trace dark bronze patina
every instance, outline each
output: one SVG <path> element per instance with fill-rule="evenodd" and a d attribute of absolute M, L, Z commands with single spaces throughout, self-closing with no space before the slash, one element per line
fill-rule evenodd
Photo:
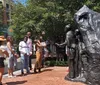
<path fill-rule="evenodd" d="M 86 6 L 85 5 L 76 13 L 75 14 L 75 19 L 79 27 L 79 30 L 81 34 L 83 39 L 84 47 L 83 52 L 81 54 L 81 60 L 82 58 L 84 72 L 83 73 L 86 80 L 86 84 L 87 83 L 90 85 L 100 85 L 100 14 L 91 10 Z"/>

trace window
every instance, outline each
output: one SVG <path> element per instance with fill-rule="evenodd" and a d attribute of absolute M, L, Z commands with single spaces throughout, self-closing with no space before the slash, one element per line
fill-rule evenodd
<path fill-rule="evenodd" d="M 6 10 L 8 13 L 9 9 L 9 4 L 6 4 Z"/>

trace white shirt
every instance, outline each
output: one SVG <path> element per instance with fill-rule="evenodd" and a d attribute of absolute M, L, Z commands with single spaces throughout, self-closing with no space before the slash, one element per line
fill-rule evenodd
<path fill-rule="evenodd" d="M 28 37 L 27 44 L 29 48 L 30 54 L 32 54 L 32 40 L 29 38 Z"/>
<path fill-rule="evenodd" d="M 0 49 L 2 49 L 7 51 L 7 46 L 6 45 L 2 45 L 1 44 Z"/>
<path fill-rule="evenodd" d="M 39 43 L 43 46 L 46 46 L 46 43 L 44 42 Z"/>
<path fill-rule="evenodd" d="M 29 55 L 30 53 L 29 49 L 28 44 L 23 41 L 22 40 L 19 44 L 19 50 L 21 54 L 22 57 L 25 53 L 26 54 Z"/>

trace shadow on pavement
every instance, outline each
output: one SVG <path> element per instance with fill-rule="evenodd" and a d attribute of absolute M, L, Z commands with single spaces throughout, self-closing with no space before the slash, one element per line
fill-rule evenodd
<path fill-rule="evenodd" d="M 8 85 L 16 85 L 23 84 L 28 81 L 26 81 L 25 79 L 25 81 L 21 81 L 11 82 L 5 83 Z"/>
<path fill-rule="evenodd" d="M 54 69 L 44 69 L 40 72 L 52 71 Z"/>

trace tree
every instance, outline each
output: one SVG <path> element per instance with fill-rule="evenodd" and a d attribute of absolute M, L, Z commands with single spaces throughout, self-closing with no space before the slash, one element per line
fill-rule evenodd
<path fill-rule="evenodd" d="M 26 33 L 27 31 L 31 31 L 33 36 L 34 37 L 43 31 L 45 31 L 47 37 L 49 37 L 53 39 L 54 40 L 55 40 L 55 36 L 58 35 L 58 36 L 61 35 L 65 35 L 64 30 L 64 29 L 66 25 L 67 24 L 71 24 L 72 29 L 73 28 L 76 28 L 74 20 L 74 14 L 85 4 L 91 9 L 92 9 L 98 12 L 100 11 L 100 4 L 99 0 L 70 0 L 72 1 L 68 0 L 27 0 L 27 3 L 24 5 L 20 3 L 18 3 L 14 6 L 16 7 L 14 11 L 13 9 L 12 19 L 13 17 L 12 21 L 12 25 L 11 26 L 14 30 L 14 35 L 17 40 L 18 40 L 23 37 Z M 20 31 L 20 35 L 19 33 Z"/>
<path fill-rule="evenodd" d="M 0 27 L 2 25 L 3 15 L 3 7 L 1 2 L 0 4 Z"/>

